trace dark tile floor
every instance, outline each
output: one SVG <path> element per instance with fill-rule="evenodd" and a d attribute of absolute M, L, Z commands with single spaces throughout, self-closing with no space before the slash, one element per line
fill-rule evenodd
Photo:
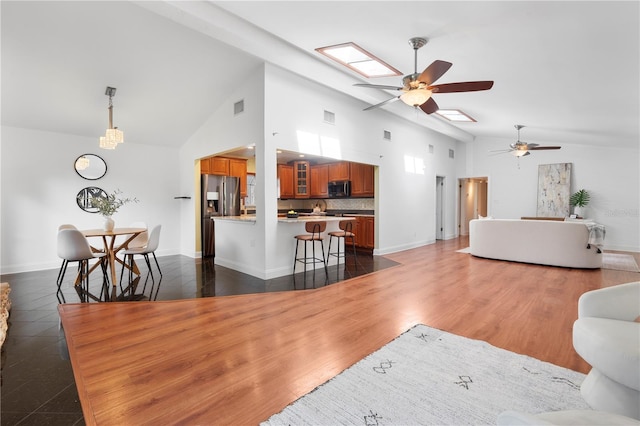
<path fill-rule="evenodd" d="M 9 282 L 11 286 L 10 296 L 12 303 L 8 334 L 2 349 L 0 425 L 82 425 L 84 422 L 63 332 L 60 326 L 55 293 L 57 269 L 0 276 L 1 282 Z M 289 291 L 316 288 L 392 266 L 396 263 L 383 257 L 359 254 L 355 257 L 349 254 L 345 263 L 328 269 L 328 279 L 323 270 L 268 280 L 262 280 L 213 264 L 212 259 L 196 260 L 183 256 L 168 256 L 158 258 L 163 274 L 162 281 L 154 287 L 152 298 L 159 300 L 169 300 L 279 291 Z M 78 302 L 79 298 L 72 286 L 75 265 L 71 265 L 62 288 L 67 302 Z M 91 277 L 92 287 L 99 287 L 98 275 L 94 273 Z M 148 285 L 144 293 L 148 299 L 152 285 Z M 146 267 L 141 267 L 142 276 L 146 275 Z M 136 293 L 143 292 L 140 285 Z"/>

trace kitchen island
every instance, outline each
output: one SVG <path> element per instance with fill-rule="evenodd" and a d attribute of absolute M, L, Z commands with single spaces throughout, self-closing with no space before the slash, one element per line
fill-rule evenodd
<path fill-rule="evenodd" d="M 262 279 L 269 279 L 291 274 L 293 270 L 293 260 L 295 252 L 295 236 L 306 233 L 304 224 L 311 221 L 322 221 L 327 223 L 325 234 L 325 256 L 328 249 L 328 232 L 339 230 L 339 222 L 343 220 L 355 220 L 355 217 L 347 217 L 309 214 L 300 216 L 296 218 L 278 217 L 265 221 L 254 215 L 226 216 L 214 217 L 216 224 L 215 244 L 216 248 L 215 264 L 255 276 Z M 335 265 L 337 260 L 335 256 L 331 256 L 329 265 Z M 262 238 L 265 242 L 263 252 L 261 244 L 255 244 Z M 344 241 L 339 239 L 341 253 L 344 249 Z M 332 246 L 332 251 L 338 250 L 334 242 Z"/>

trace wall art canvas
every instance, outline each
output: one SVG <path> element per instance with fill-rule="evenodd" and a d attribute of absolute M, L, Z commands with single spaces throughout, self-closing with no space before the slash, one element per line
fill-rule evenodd
<path fill-rule="evenodd" d="M 567 217 L 570 212 L 570 206 L 569 202 L 570 196 L 570 183 L 572 163 L 560 163 L 556 164 L 539 165 L 538 178 L 537 213 L 537 217 Z"/>

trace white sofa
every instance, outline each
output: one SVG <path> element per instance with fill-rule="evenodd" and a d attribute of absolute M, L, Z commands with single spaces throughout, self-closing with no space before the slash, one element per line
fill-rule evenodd
<path fill-rule="evenodd" d="M 589 243 L 589 229 L 584 223 L 542 220 L 492 219 L 476 219 L 470 221 L 470 232 L 469 237 L 470 247 L 469 252 L 474 256 L 486 258 L 529 263 L 574 268 L 600 268 L 602 264 L 602 254 L 598 247 Z"/>

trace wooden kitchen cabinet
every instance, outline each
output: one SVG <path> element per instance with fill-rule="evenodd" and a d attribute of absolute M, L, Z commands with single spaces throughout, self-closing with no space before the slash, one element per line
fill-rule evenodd
<path fill-rule="evenodd" d="M 351 193 L 351 197 L 374 197 L 374 166 L 357 163 L 350 163 Z"/>
<path fill-rule="evenodd" d="M 228 159 L 229 163 L 229 176 L 238 177 L 240 178 L 240 187 L 241 197 L 246 197 L 247 193 L 247 159 L 233 159 Z"/>
<path fill-rule="evenodd" d="M 295 197 L 294 188 L 294 180 L 293 176 L 294 172 L 294 167 L 291 165 L 279 164 L 277 167 L 280 190 L 279 199 L 290 199 Z"/>
<path fill-rule="evenodd" d="M 230 164 L 228 158 L 220 157 L 209 157 L 209 174 L 228 176 L 230 175 Z"/>
<path fill-rule="evenodd" d="M 310 198 L 328 198 L 328 181 L 329 167 L 326 163 L 322 165 L 315 165 L 310 167 Z"/>
<path fill-rule="evenodd" d="M 294 173 L 293 179 L 294 187 L 294 198 L 310 198 L 310 163 L 307 161 L 296 161 L 293 163 Z"/>
<path fill-rule="evenodd" d="M 201 174 L 211 174 L 228 176 L 230 171 L 229 166 L 229 159 L 221 157 L 208 157 L 210 158 L 200 159 L 200 166 Z"/>
<path fill-rule="evenodd" d="M 337 181 L 346 181 L 350 180 L 350 167 L 349 162 L 343 161 L 344 162 L 330 163 L 328 166 L 328 182 Z"/>
<path fill-rule="evenodd" d="M 356 247 L 368 249 L 374 249 L 375 243 L 375 218 L 372 216 L 355 216 L 354 231 L 356 235 L 355 243 Z"/>
<path fill-rule="evenodd" d="M 210 158 L 200 159 L 200 170 L 201 174 L 210 174 Z"/>

